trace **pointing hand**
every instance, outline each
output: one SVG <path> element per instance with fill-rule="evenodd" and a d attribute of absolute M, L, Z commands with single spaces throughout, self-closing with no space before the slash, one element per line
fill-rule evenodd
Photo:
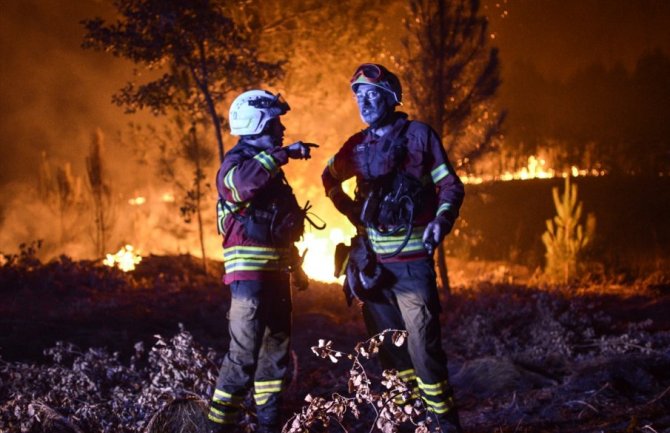
<path fill-rule="evenodd" d="M 319 146 L 313 143 L 303 143 L 302 141 L 298 141 L 285 147 L 289 158 L 296 159 L 311 159 L 311 148 L 318 148 Z"/>

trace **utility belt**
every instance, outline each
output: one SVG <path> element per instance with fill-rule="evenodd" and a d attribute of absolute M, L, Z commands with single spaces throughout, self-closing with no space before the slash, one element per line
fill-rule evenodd
<path fill-rule="evenodd" d="M 219 234 L 225 235 L 224 219 L 230 216 L 242 224 L 245 236 L 260 243 L 281 247 L 289 246 L 300 239 L 304 232 L 306 220 L 314 229 L 322 230 L 327 226 L 319 217 L 310 212 L 311 206 L 308 201 L 303 208 L 298 207 L 289 211 L 283 210 L 274 203 L 267 209 L 261 209 L 250 206 L 246 206 L 244 214 L 238 213 L 230 202 L 220 199 L 217 205 L 217 226 Z M 319 220 L 320 224 L 314 221 L 313 217 Z"/>

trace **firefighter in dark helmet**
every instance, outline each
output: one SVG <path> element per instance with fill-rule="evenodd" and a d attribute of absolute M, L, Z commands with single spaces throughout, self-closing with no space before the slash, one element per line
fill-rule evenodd
<path fill-rule="evenodd" d="M 362 119 L 369 127 L 349 138 L 329 162 L 322 176 L 325 189 L 337 209 L 358 228 L 357 245 L 364 244 L 368 246 L 374 266 L 367 280 L 364 272 L 347 272 L 347 284 L 363 303 L 363 316 L 371 336 L 386 329 L 406 329 L 408 333 L 407 345 L 397 348 L 386 341 L 383 347 L 381 360 L 385 368 L 393 368 L 418 391 L 426 407 L 435 417 L 443 432 L 462 432 L 448 376 L 446 353 L 441 346 L 440 311 L 432 251 L 452 229 L 464 197 L 464 187 L 449 161 L 438 134 L 428 125 L 419 121 L 409 120 L 407 114 L 394 110 L 402 101 L 402 89 L 399 79 L 382 65 L 367 63 L 357 68 L 350 81 Z M 341 183 L 354 176 L 357 186 L 354 200 L 342 191 Z M 348 268 L 356 265 L 351 254 Z"/>
<path fill-rule="evenodd" d="M 252 90 L 243 93 L 234 100 L 230 108 L 229 119 L 232 135 L 240 137 L 239 142 L 226 154 L 216 177 L 219 200 L 217 207 L 219 232 L 223 235 L 224 282 L 231 289 L 231 305 L 228 313 L 230 345 L 222 364 L 208 413 L 211 432 L 232 432 L 237 425 L 241 407 L 247 393 L 252 387 L 260 433 L 279 433 L 281 429 L 278 408 L 289 357 L 289 343 L 291 319 L 290 277 L 300 276 L 298 286 L 304 286 L 305 280 L 294 244 L 303 234 L 306 209 L 299 206 L 281 168 L 292 159 L 309 159 L 314 144 L 298 142 L 282 147 L 285 128 L 279 118 L 291 109 L 281 96 L 262 90 Z"/>

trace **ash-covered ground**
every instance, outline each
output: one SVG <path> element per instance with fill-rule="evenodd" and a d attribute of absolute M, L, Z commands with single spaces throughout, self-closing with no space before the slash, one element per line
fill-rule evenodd
<path fill-rule="evenodd" d="M 176 397 L 208 398 L 227 339 L 226 311 L 230 300 L 227 291 L 219 282 L 220 263 L 212 262 L 207 275 L 200 268 L 200 261 L 188 256 L 158 257 L 146 257 L 136 271 L 127 274 L 90 262 L 74 262 L 64 257 L 43 265 L 30 257 L 11 257 L 0 270 L 0 432 L 82 431 L 143 432 L 154 414 Z M 503 264 L 452 263 L 452 295 L 443 297 L 443 342 L 449 356 L 451 377 L 466 432 L 670 432 L 670 289 L 659 281 L 562 288 L 537 287 Z M 347 395 L 349 365 L 346 358 L 335 364 L 315 356 L 310 349 L 319 339 L 332 340 L 334 348 L 347 352 L 366 337 L 358 307 L 347 307 L 339 285 L 312 282 L 309 291 L 294 293 L 294 321 L 291 370 L 284 405 L 286 419 L 303 407 L 305 395 L 329 397 L 335 392 Z M 364 408 L 360 418 L 344 417 L 344 427 L 351 432 L 370 432 L 375 412 Z M 376 358 L 364 363 L 374 387 L 381 375 Z M 240 426 L 252 429 L 254 419 L 248 416 Z M 343 431 L 335 423 L 329 431 Z"/>

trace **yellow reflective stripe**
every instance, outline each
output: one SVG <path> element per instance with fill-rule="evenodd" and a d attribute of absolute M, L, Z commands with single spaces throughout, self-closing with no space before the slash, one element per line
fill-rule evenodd
<path fill-rule="evenodd" d="M 398 234 L 391 236 L 382 236 L 376 229 L 369 227 L 367 229 L 368 236 L 374 251 L 380 254 L 386 254 L 394 252 L 404 242 L 405 236 L 405 230 L 401 230 Z M 420 252 L 425 250 L 422 239 L 423 233 L 425 226 L 414 227 L 412 233 L 406 246 L 402 249 L 401 253 L 411 253 Z"/>
<path fill-rule="evenodd" d="M 237 202 L 241 202 L 242 201 L 236 188 L 233 181 L 234 172 L 235 172 L 238 166 L 233 166 L 224 177 L 224 184 L 231 192 L 233 196 L 233 200 Z"/>
<path fill-rule="evenodd" d="M 246 258 L 269 259 L 279 260 L 284 255 L 288 253 L 288 249 L 284 248 L 279 248 L 256 246 L 234 246 L 232 247 L 224 248 L 223 252 L 225 260 L 230 259 Z"/>
<path fill-rule="evenodd" d="M 434 390 L 430 390 L 423 388 L 422 389 L 420 384 L 419 386 L 424 394 L 430 396 L 436 396 L 441 395 L 443 394 L 445 390 L 441 389 Z"/>
<path fill-rule="evenodd" d="M 278 380 L 262 381 L 256 381 L 254 385 L 255 390 L 257 393 L 268 392 L 280 392 L 283 380 L 279 379 Z"/>
<path fill-rule="evenodd" d="M 327 167 L 329 172 L 332 177 L 338 180 L 339 180 L 339 175 L 334 167 L 335 157 L 333 156 L 328 160 Z"/>
<path fill-rule="evenodd" d="M 213 397 L 213 401 L 218 403 L 223 402 L 242 402 L 245 398 L 242 396 L 234 395 L 218 389 L 215 389 Z"/>
<path fill-rule="evenodd" d="M 220 200 L 218 201 L 217 202 L 216 210 L 217 216 L 217 226 L 219 234 L 225 234 L 224 223 L 225 218 L 227 215 L 226 211 L 223 206 L 221 200 Z"/>
<path fill-rule="evenodd" d="M 424 397 L 424 398 L 421 399 L 428 405 L 429 409 L 437 413 L 444 413 L 448 411 L 450 407 L 445 401 L 437 402 L 432 401 Z"/>
<path fill-rule="evenodd" d="M 225 272 L 229 273 L 237 271 L 274 271 L 281 270 L 287 266 L 288 249 L 284 248 L 261 247 L 247 246 L 237 246 L 224 249 L 224 264 Z"/>
<path fill-rule="evenodd" d="M 280 271 L 285 268 L 282 264 L 278 263 L 258 263 L 260 264 L 242 263 L 228 264 L 224 264 L 225 272 L 228 273 L 244 271 Z"/>
<path fill-rule="evenodd" d="M 277 165 L 274 159 L 265 151 L 263 151 L 253 157 L 253 159 L 257 161 L 271 174 L 275 172 L 277 168 Z"/>
<path fill-rule="evenodd" d="M 218 409 L 214 407 L 210 407 L 209 409 L 211 414 L 212 414 L 220 418 L 222 418 L 228 416 L 237 414 L 239 412 L 238 409 L 229 410 L 223 411 Z"/>
<path fill-rule="evenodd" d="M 236 204 L 222 199 L 217 201 L 217 205 L 216 209 L 217 213 L 217 223 L 218 229 L 220 234 L 225 234 L 225 227 L 224 223 L 226 218 L 232 213 L 238 212 L 241 209 L 248 207 L 249 203 L 247 202 L 243 202 Z"/>
<path fill-rule="evenodd" d="M 437 213 L 436 211 L 436 216 L 441 214 L 442 212 L 450 210 L 452 207 L 453 206 L 449 203 L 445 203 L 447 202 L 443 203 L 438 207 Z"/>
<path fill-rule="evenodd" d="M 438 402 L 432 401 L 422 396 L 422 400 L 427 404 L 429 411 L 439 414 L 443 414 L 449 411 L 454 405 L 453 398 L 450 397 L 445 401 Z"/>
<path fill-rule="evenodd" d="M 416 379 L 415 371 L 412 367 L 411 369 L 409 369 L 398 372 L 398 376 L 403 379 L 407 380 L 411 380 Z"/>
<path fill-rule="evenodd" d="M 436 184 L 444 178 L 450 174 L 448 169 L 445 163 L 443 163 L 431 171 L 431 176 L 433 180 L 434 183 Z"/>
<path fill-rule="evenodd" d="M 435 396 L 443 394 L 444 392 L 448 390 L 448 381 L 445 381 L 433 384 L 428 384 L 424 382 L 419 378 L 417 378 L 418 385 L 424 395 Z"/>
<path fill-rule="evenodd" d="M 432 384 L 427 383 L 422 381 L 420 377 L 418 377 L 417 380 L 419 387 L 423 390 L 429 389 L 430 390 L 440 389 L 445 390 L 448 385 L 448 381 L 447 380 L 440 382 Z"/>
<path fill-rule="evenodd" d="M 428 410 L 431 412 L 438 414 L 444 414 L 448 412 L 449 412 L 450 408 L 449 407 L 441 408 L 437 409 L 439 408 L 428 407 Z"/>
<path fill-rule="evenodd" d="M 254 399 L 257 405 L 262 405 L 266 404 L 269 400 L 271 395 L 273 395 L 270 393 L 266 393 L 262 394 L 254 394 Z"/>
<path fill-rule="evenodd" d="M 218 424 L 231 424 L 236 423 L 238 416 L 238 411 L 232 412 L 220 412 L 213 408 L 210 408 L 210 412 L 208 414 L 208 419 Z"/>
<path fill-rule="evenodd" d="M 237 408 L 241 407 L 241 402 L 225 400 L 220 399 L 213 396 L 212 400 L 213 402 L 222 406 L 230 407 L 233 408 Z"/>

